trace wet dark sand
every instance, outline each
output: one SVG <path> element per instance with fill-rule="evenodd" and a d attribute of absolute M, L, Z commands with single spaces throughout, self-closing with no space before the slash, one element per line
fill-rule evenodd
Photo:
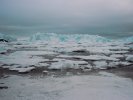
<path fill-rule="evenodd" d="M 129 66 L 123 67 L 122 68 L 118 68 L 107 70 L 107 72 L 110 72 L 115 74 L 119 76 L 121 76 L 127 78 L 131 78 L 133 81 L 133 65 Z"/>

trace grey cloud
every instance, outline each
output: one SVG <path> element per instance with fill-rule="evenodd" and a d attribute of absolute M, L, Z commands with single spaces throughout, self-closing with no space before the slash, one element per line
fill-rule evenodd
<path fill-rule="evenodd" d="M 1 0 L 0 3 L 0 31 L 6 31 L 11 32 L 26 31 L 43 31 L 52 32 L 50 31 L 57 32 L 79 32 L 83 33 L 88 32 L 92 32 L 119 31 L 133 31 L 132 27 L 133 23 L 133 9 L 132 4 L 133 6 L 133 1 L 131 0 Z"/>

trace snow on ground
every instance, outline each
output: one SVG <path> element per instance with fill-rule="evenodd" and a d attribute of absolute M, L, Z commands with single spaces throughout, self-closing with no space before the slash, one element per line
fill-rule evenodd
<path fill-rule="evenodd" d="M 1 100 L 113 100 L 132 100 L 133 96 L 133 83 L 131 79 L 119 77 L 113 74 L 105 72 L 99 72 L 99 75 L 86 75 L 74 76 L 54 77 L 50 76 L 46 77 L 42 77 L 24 76 L 20 76 L 12 75 L 9 77 L 0 79 L 0 82 L 3 83 L 2 85 L 8 86 L 8 89 L 4 89 L 0 90 L 0 96 Z"/>
<path fill-rule="evenodd" d="M 35 67 L 31 67 L 23 68 L 19 67 L 21 68 L 14 67 L 11 69 L 10 70 L 18 71 L 20 73 L 28 72 L 32 70 L 33 69 L 35 69 Z"/>

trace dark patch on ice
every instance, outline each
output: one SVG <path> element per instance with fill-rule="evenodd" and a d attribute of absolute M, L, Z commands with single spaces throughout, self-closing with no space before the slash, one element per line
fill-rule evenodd
<path fill-rule="evenodd" d="M 9 41 L 4 39 L 0 39 L 0 42 L 9 42 Z"/>
<path fill-rule="evenodd" d="M 8 87 L 6 86 L 0 86 L 0 89 L 8 89 Z"/>
<path fill-rule="evenodd" d="M 82 53 L 86 53 L 86 50 L 75 50 L 71 52 Z"/>
<path fill-rule="evenodd" d="M 5 55 L 7 53 L 5 52 L 1 52 L 0 54 Z"/>

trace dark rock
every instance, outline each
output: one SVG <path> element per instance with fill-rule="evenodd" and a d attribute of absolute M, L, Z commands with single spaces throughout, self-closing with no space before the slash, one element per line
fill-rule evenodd
<path fill-rule="evenodd" d="M 23 72 L 17 72 L 20 74 L 26 74 L 30 73 L 30 71 L 27 71 Z"/>
<path fill-rule="evenodd" d="M 0 42 L 9 42 L 9 41 L 4 39 L 0 39 Z"/>
<path fill-rule="evenodd" d="M 85 53 L 87 51 L 83 50 L 76 50 L 72 52 L 81 53 Z"/>
<path fill-rule="evenodd" d="M 5 55 L 7 53 L 5 52 L 1 52 L 0 54 Z"/>
<path fill-rule="evenodd" d="M 8 87 L 6 86 L 0 86 L 0 89 L 8 89 Z"/>

